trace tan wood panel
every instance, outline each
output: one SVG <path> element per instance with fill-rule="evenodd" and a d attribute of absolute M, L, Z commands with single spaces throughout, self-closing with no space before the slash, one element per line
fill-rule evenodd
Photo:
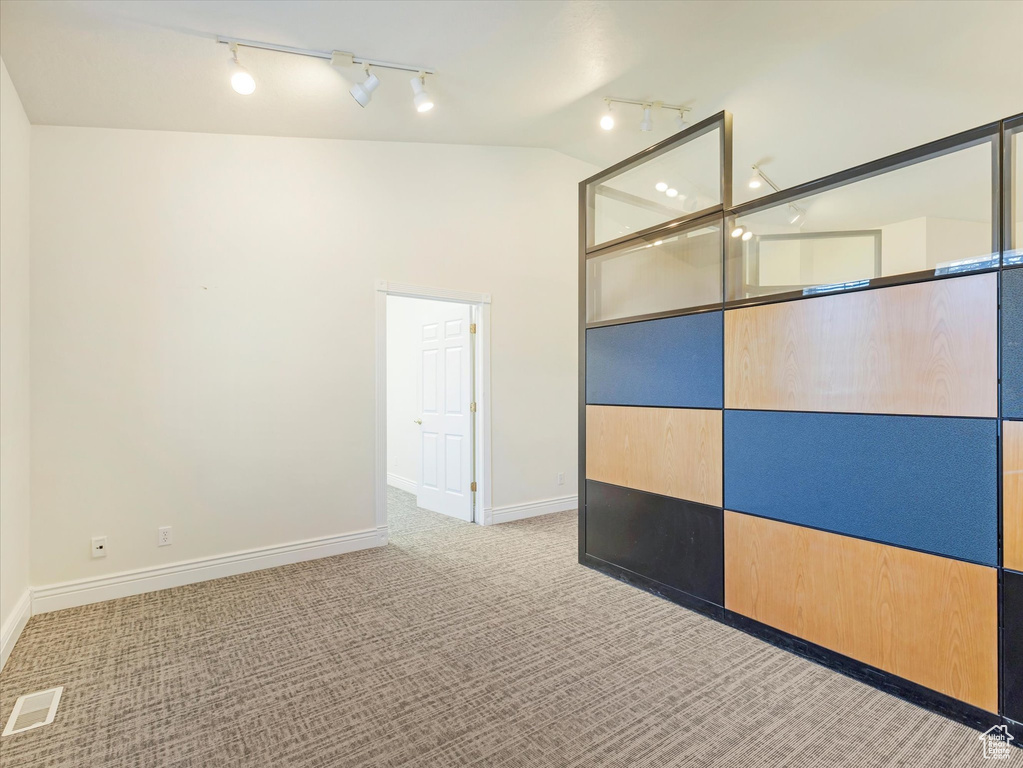
<path fill-rule="evenodd" d="M 717 506 L 722 505 L 722 410 L 712 410 L 588 405 L 586 431 L 586 477 L 590 479 Z"/>
<path fill-rule="evenodd" d="M 1004 567 L 1023 572 L 1023 422 L 1015 421 L 1003 421 L 1003 549 Z"/>
<path fill-rule="evenodd" d="M 726 311 L 725 316 L 725 403 L 727 408 L 997 417 L 997 280 L 993 273 Z"/>
<path fill-rule="evenodd" d="M 997 574 L 996 569 L 728 511 L 725 515 L 725 608 L 994 713 L 998 709 L 998 683 Z"/>

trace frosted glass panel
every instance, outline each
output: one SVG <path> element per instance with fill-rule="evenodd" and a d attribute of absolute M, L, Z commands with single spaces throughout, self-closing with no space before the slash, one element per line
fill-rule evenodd
<path fill-rule="evenodd" d="M 718 216 L 715 224 L 699 226 L 669 237 L 642 239 L 587 261 L 587 322 L 596 322 L 703 306 L 721 302 L 722 230 Z"/>

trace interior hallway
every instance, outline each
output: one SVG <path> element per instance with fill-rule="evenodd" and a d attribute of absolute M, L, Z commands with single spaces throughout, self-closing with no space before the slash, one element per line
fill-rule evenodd
<path fill-rule="evenodd" d="M 0 740 L 0 762 L 5 766 L 455 766 L 626 766 L 983 765 L 978 732 L 767 645 L 759 640 L 576 564 L 576 513 L 569 512 L 484 528 L 414 508 L 414 496 L 389 488 L 390 546 L 33 617 L 0 677 L 0 709 L 8 713 L 18 694 L 64 684 L 65 690 L 55 724 Z M 998 765 L 1023 767 L 1023 749 Z"/>

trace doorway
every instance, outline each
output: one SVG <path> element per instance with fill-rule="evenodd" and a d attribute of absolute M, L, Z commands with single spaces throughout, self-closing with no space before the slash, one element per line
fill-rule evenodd
<path fill-rule="evenodd" d="M 389 499 L 405 514 L 408 510 L 432 512 L 454 520 L 483 523 L 489 506 L 489 407 L 489 295 L 413 286 L 379 281 L 377 287 L 377 396 L 376 505 L 377 527 L 386 535 Z"/>

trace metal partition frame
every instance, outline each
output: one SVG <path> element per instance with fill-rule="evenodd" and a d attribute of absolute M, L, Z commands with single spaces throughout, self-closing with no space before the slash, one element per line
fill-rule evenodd
<path fill-rule="evenodd" d="M 999 272 L 1022 265 L 1004 263 L 1005 252 L 1014 245 L 1023 253 L 1023 243 L 1012 244 L 1013 155 L 1010 137 L 1023 129 L 1023 113 L 758 198 L 739 206 L 731 207 L 732 175 L 731 116 L 724 111 L 580 183 L 579 190 L 579 338 L 578 444 L 579 472 L 578 562 L 694 609 L 743 631 L 979 729 L 1002 722 L 1018 729 L 1021 725 L 1004 716 L 1002 629 L 1003 512 L 1002 461 L 1000 438 L 997 450 L 999 663 L 999 715 L 988 712 L 745 617 L 727 609 L 687 599 L 685 594 L 609 564 L 601 564 L 586 554 L 586 329 L 592 327 L 629 323 L 661 317 L 810 298 L 821 295 L 821 291 L 778 294 L 766 297 L 728 301 L 728 280 L 735 277 L 727 268 L 730 239 L 726 234 L 736 218 L 922 162 L 988 141 L 992 143 L 991 174 L 992 225 L 991 254 L 999 256 L 995 265 L 971 271 L 970 275 Z M 681 225 L 717 217 L 724 217 L 722 268 L 722 304 L 587 324 L 586 289 L 587 259 L 617 245 L 659 234 L 667 234 Z M 722 126 L 722 204 L 588 249 L 589 215 L 588 185 L 654 157 L 691 137 L 716 125 Z M 962 272 L 943 274 L 931 270 L 877 278 L 840 289 L 844 292 L 961 276 Z M 1002 421 L 1001 384 L 999 388 L 998 423 Z"/>

